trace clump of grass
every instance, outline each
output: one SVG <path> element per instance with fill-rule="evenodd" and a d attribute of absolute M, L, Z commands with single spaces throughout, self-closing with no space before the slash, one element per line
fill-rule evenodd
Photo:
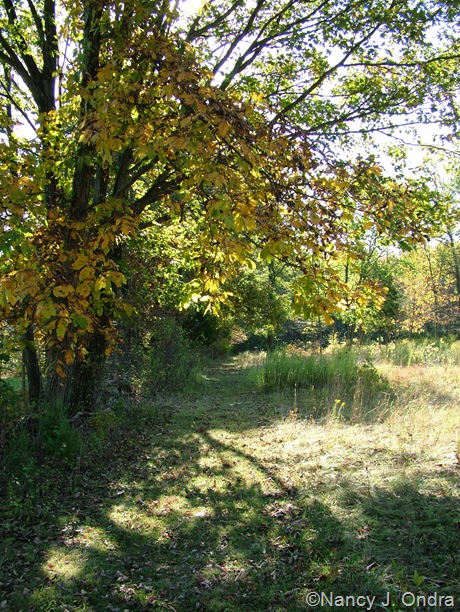
<path fill-rule="evenodd" d="M 332 415 L 334 419 L 362 419 L 363 411 L 368 412 L 373 410 L 383 394 L 388 398 L 390 391 L 389 384 L 369 361 L 360 362 L 357 352 L 348 347 L 338 349 L 327 355 L 308 354 L 301 350 L 278 351 L 268 354 L 262 364 L 252 375 L 257 385 L 268 391 L 275 391 L 285 395 L 289 391 L 294 392 L 294 404 L 303 404 L 308 414 L 318 416 Z"/>
<path fill-rule="evenodd" d="M 263 368 L 263 384 L 266 389 L 273 390 L 279 390 L 296 386 L 300 388 L 307 388 L 312 387 L 321 388 L 332 381 L 340 378 L 345 385 L 349 384 L 351 380 L 355 378 L 355 365 L 354 356 L 349 352 L 329 357 L 303 354 L 299 351 L 276 351 L 267 355 Z"/>

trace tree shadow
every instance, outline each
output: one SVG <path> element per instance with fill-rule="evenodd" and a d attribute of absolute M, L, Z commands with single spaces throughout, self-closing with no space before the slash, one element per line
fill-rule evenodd
<path fill-rule="evenodd" d="M 369 524 L 369 537 L 372 542 L 373 561 L 385 564 L 395 559 L 412 574 L 416 571 L 419 575 L 427 577 L 436 591 L 452 593 L 460 602 L 460 546 L 460 511 L 459 498 L 452 493 L 458 485 L 458 475 L 452 471 L 445 470 L 438 472 L 438 478 L 444 485 L 431 491 L 424 490 L 425 473 L 421 472 L 408 479 L 397 481 L 389 488 L 377 488 L 360 503 L 360 511 Z M 388 545 L 388 540 L 393 542 L 393 550 Z M 376 529 L 373 536 L 374 524 Z"/>
<path fill-rule="evenodd" d="M 116 470 L 112 473 L 108 489 L 112 491 L 109 500 L 104 489 L 101 496 L 89 487 L 79 494 L 72 507 L 57 518 L 51 543 L 35 542 L 35 554 L 40 550 L 43 558 L 32 570 L 41 586 L 9 594 L 13 606 L 35 610 L 50 609 L 91 609 L 100 610 L 166 608 L 180 610 L 203 609 L 297 609 L 295 598 L 304 587 L 304 540 L 307 529 L 311 532 L 307 545 L 310 550 L 323 536 L 317 525 L 319 515 L 333 522 L 329 530 L 337 539 L 341 527 L 321 504 L 308 505 L 293 501 L 293 491 L 251 456 L 218 441 L 205 433 L 157 443 L 148 449 L 156 459 L 148 474 L 142 474 L 142 485 L 136 488 L 140 465 L 134 463 L 128 471 Z M 202 476 L 203 444 L 212 448 L 220 463 L 207 471 L 208 489 L 193 484 Z M 253 482 L 247 483 L 232 468 L 231 455 L 249 463 L 256 474 Z M 270 492 L 261 483 L 270 480 Z M 212 487 L 213 479 L 219 480 L 219 488 Z"/>

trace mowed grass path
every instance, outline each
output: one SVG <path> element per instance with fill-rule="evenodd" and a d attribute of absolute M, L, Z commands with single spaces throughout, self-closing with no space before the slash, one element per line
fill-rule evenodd
<path fill-rule="evenodd" d="M 311 590 L 339 598 L 333 606 L 323 600 L 320 610 L 366 609 L 361 600 L 345 609 L 340 597 L 375 597 L 373 610 L 447 610 L 443 605 L 423 606 L 424 600 L 401 599 L 405 592 L 420 596 L 454 597 L 454 609 L 460 611 L 460 473 L 457 457 L 459 372 L 431 369 L 433 386 L 444 371 L 450 385 L 439 404 L 431 404 L 425 394 L 423 402 L 417 394 L 427 393 L 427 370 L 407 369 L 403 380 L 400 368 L 386 373 L 406 403 L 373 422 L 348 424 L 334 417 L 315 422 L 302 407 L 298 397 L 257 392 L 247 376 L 240 357 L 212 367 L 203 390 L 194 396 L 164 399 L 149 407 L 140 401 L 133 404 L 123 427 L 114 422 L 98 452 L 83 461 L 66 482 L 50 473 L 33 499 L 27 517 L 3 516 L 0 561 L 0 610 L 137 610 L 282 611 L 314 609 L 305 602 Z M 423 389 L 417 390 L 417 377 L 422 376 Z M 390 606 L 381 606 L 390 596 Z"/>

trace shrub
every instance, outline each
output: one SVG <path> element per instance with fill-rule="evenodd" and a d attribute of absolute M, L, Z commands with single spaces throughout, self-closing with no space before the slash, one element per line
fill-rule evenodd
<path fill-rule="evenodd" d="M 183 392 L 195 386 L 200 379 L 200 359 L 187 335 L 178 322 L 171 318 L 159 319 L 151 339 L 151 347 L 149 351 L 145 376 L 145 387 L 148 393 L 154 395 L 161 392 L 169 392 L 174 393 Z"/>
<path fill-rule="evenodd" d="M 81 441 L 80 434 L 77 430 L 73 429 L 69 420 L 62 406 L 58 405 L 49 405 L 44 408 L 39 424 L 39 438 L 41 446 L 44 451 L 50 458 L 59 460 L 69 467 L 75 464 L 80 453 L 81 449 Z"/>

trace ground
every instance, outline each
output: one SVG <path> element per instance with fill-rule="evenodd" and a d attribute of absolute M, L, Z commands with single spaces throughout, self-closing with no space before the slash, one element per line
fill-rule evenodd
<path fill-rule="evenodd" d="M 154 402 L 131 401 L 129 417 L 121 428 L 116 406 L 93 424 L 103 430 L 96 451 L 84 457 L 65 479 L 51 465 L 38 494 L 31 483 L 30 499 L 16 516 L 11 510 L 2 519 L 3 551 L 0 555 L 0 608 L 7 610 L 130 610 L 289 611 L 315 609 L 314 592 L 322 599 L 316 609 L 460 610 L 460 475 L 452 426 L 460 385 L 449 371 L 450 388 L 445 390 L 444 403 L 415 403 L 410 375 L 401 381 L 400 368 L 385 372 L 394 388 L 405 387 L 406 410 L 391 405 L 374 418 L 345 420 L 333 406 L 327 418 L 317 419 L 307 393 L 267 393 L 257 389 L 248 373 L 248 358 L 229 358 L 208 370 L 204 387 L 188 396 L 161 398 Z M 427 372 L 411 368 L 412 376 L 428 385 Z M 440 379 L 440 369 L 431 381 Z"/>

